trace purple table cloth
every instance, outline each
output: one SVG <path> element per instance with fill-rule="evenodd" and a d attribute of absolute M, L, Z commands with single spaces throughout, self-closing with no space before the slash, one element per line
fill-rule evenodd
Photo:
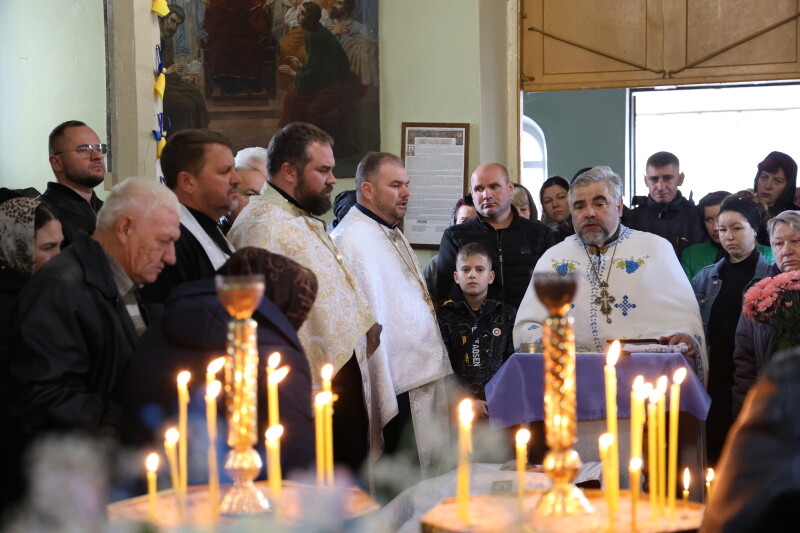
<path fill-rule="evenodd" d="M 488 410 L 492 426 L 500 428 L 544 419 L 543 397 L 544 377 L 544 363 L 542 354 L 517 353 L 511 356 L 485 387 Z M 661 354 L 643 353 L 620 356 L 616 365 L 618 418 L 630 418 L 630 395 L 631 387 L 636 376 L 643 375 L 645 381 L 655 383 L 659 376 L 666 375 L 671 382 L 674 371 L 681 367 L 687 368 L 687 376 L 681 387 L 680 410 L 689 413 L 701 421 L 706 420 L 711 401 L 701 382 L 683 355 L 675 353 Z M 606 419 L 604 369 L 607 354 L 587 353 L 577 353 L 576 357 L 577 413 L 579 420 Z"/>

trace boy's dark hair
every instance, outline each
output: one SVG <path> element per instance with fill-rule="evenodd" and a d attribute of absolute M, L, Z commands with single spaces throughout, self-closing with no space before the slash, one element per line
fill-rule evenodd
<path fill-rule="evenodd" d="M 491 266 L 492 264 L 492 256 L 486 247 L 480 243 L 476 242 L 464 245 L 457 252 L 456 260 L 462 260 L 462 261 L 471 256 L 480 256 L 486 258 Z"/>
<path fill-rule="evenodd" d="M 223 134 L 209 129 L 186 129 L 169 136 L 160 159 L 162 169 L 167 187 L 174 190 L 177 186 L 179 172 L 185 171 L 197 176 L 203 167 L 206 146 L 213 144 L 220 144 L 229 148 L 233 154 L 234 152 L 231 141 Z"/>

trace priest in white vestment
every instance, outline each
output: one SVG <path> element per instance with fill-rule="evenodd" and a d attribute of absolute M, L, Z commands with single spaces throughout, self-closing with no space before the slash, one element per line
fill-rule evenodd
<path fill-rule="evenodd" d="M 332 148 L 332 139 L 320 129 L 305 123 L 293 123 L 286 126 L 273 137 L 268 148 L 267 161 L 269 176 L 260 196 L 255 196 L 235 220 L 228 236 L 235 247 L 254 246 L 287 256 L 313 271 L 317 277 L 319 286 L 316 300 L 298 334 L 311 366 L 314 393 L 321 389 L 321 369 L 327 362 L 334 366 L 334 392 L 337 392 L 336 380 L 343 368 L 350 372 L 353 356 L 357 361 L 363 395 L 362 411 L 366 409 L 365 417 L 370 414 L 371 394 L 367 354 L 374 351 L 379 332 L 375 318 L 359 287 L 354 273 L 326 231 L 324 222 L 316 217 L 331 209 L 330 197 L 335 179 L 331 171 L 335 163 Z M 353 435 L 350 429 L 337 431 L 337 417 L 342 414 L 341 398 L 334 410 L 334 455 L 338 457 L 361 444 L 361 435 Z M 340 452 L 339 446 L 348 444 L 348 438 L 351 443 Z M 378 424 L 376 420 L 368 420 L 371 425 Z M 366 427 L 363 441 L 367 441 Z"/>
<path fill-rule="evenodd" d="M 380 345 L 369 359 L 374 415 L 380 418 L 388 451 L 395 450 L 398 427 L 408 422 L 408 403 L 423 473 L 429 465 L 433 451 L 433 426 L 446 420 L 446 413 L 437 408 L 438 400 L 443 400 L 443 376 L 453 373 L 437 322 L 434 304 L 426 288 L 422 272 L 413 249 L 397 225 L 404 219 L 409 198 L 408 175 L 400 158 L 389 153 L 371 153 L 360 162 L 356 174 L 357 203 L 330 234 L 344 257 L 354 269 L 359 284 L 382 327 Z M 394 418 L 393 426 L 386 428 Z M 399 410 L 399 402 L 405 407 Z"/>
<path fill-rule="evenodd" d="M 691 287 L 668 241 L 653 234 L 629 229 L 620 223 L 622 208 L 622 185 L 620 177 L 608 167 L 596 167 L 581 175 L 572 183 L 569 193 L 570 208 L 577 233 L 547 250 L 537 262 L 534 272 L 557 272 L 564 275 L 572 271 L 578 275 L 578 289 L 569 314 L 573 317 L 576 349 L 580 351 L 605 352 L 608 348 L 607 341 L 615 339 L 660 339 L 662 344 L 674 345 L 684 342 L 689 348 L 686 355 L 696 358 L 698 375 L 702 380 L 707 372 L 706 347 L 699 307 Z M 518 347 L 523 343 L 540 343 L 542 334 L 541 326 L 549 314 L 536 295 L 532 278 L 518 312 L 514 330 L 514 344 Z"/>

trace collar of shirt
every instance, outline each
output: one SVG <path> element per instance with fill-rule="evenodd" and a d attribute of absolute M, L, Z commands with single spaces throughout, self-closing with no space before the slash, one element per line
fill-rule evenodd
<path fill-rule="evenodd" d="M 284 191 L 277 186 L 272 183 L 267 183 L 273 188 L 291 204 L 303 211 L 307 212 L 308 210 L 297 202 L 296 200 Z"/>
<path fill-rule="evenodd" d="M 234 251 L 230 247 L 225 238 L 217 222 L 212 218 L 199 211 L 187 206 L 185 206 L 201 227 L 217 245 L 224 252 L 228 255 L 232 255 Z"/>
<path fill-rule="evenodd" d="M 361 204 L 357 202 L 354 206 L 357 208 L 366 216 L 374 220 L 384 226 L 390 229 L 396 228 L 397 224 L 390 224 Z"/>
<path fill-rule="evenodd" d="M 124 297 L 136 288 L 134 283 L 130 277 L 117 260 L 103 250 L 110 266 L 116 287 L 120 296 Z"/>

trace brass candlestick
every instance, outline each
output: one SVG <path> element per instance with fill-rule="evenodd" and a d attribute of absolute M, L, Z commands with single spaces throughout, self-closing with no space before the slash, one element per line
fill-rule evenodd
<path fill-rule="evenodd" d="M 257 347 L 256 322 L 250 318 L 264 295 L 264 277 L 260 275 L 248 276 L 216 276 L 217 294 L 223 306 L 232 317 L 228 327 L 225 395 L 227 407 L 228 433 L 228 445 L 232 447 L 226 458 L 224 467 L 233 480 L 233 485 L 225 494 L 220 504 L 220 511 L 224 514 L 238 515 L 263 513 L 270 510 L 270 503 L 253 482 L 264 464 L 253 446 L 258 442 L 257 419 L 258 366 L 259 359 Z"/>
<path fill-rule="evenodd" d="M 544 399 L 546 441 L 550 449 L 544 460 L 543 467 L 553 485 L 540 501 L 537 509 L 546 514 L 565 515 L 595 512 L 581 490 L 572 484 L 582 465 L 579 455 L 572 447 L 575 441 L 577 419 L 576 412 L 575 349 L 572 327 L 573 318 L 566 316 L 577 289 L 577 279 L 572 273 L 565 276 L 556 273 L 535 273 L 534 278 L 534 287 L 541 302 L 547 307 L 549 315 L 544 324 L 542 336 L 545 380 Z"/>

